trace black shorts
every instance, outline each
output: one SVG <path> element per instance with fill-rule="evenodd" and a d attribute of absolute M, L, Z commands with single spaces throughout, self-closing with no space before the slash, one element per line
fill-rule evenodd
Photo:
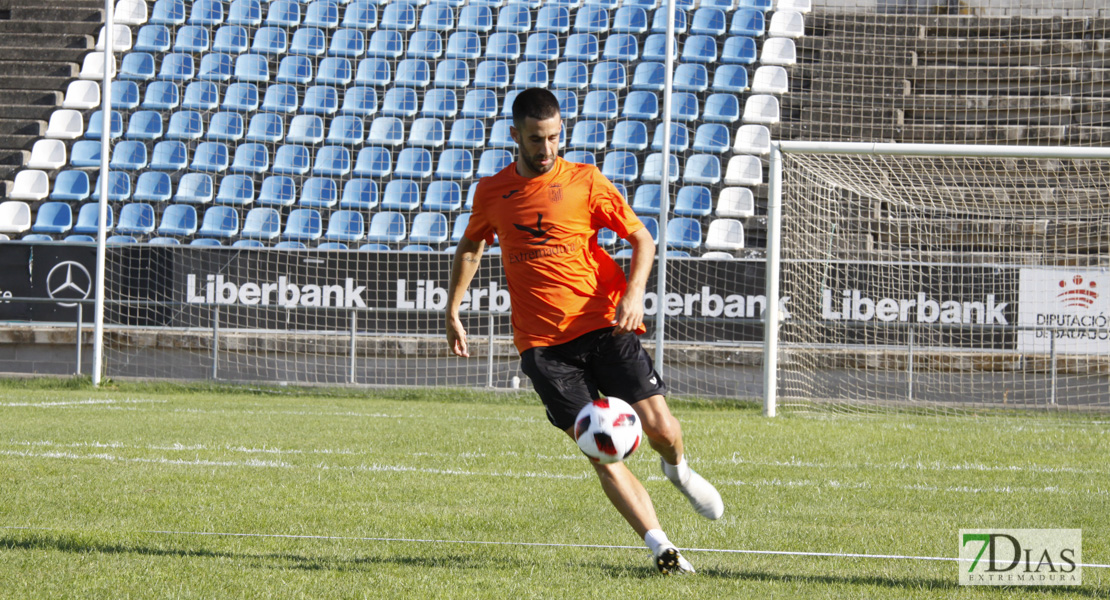
<path fill-rule="evenodd" d="M 528 376 L 546 408 L 548 419 L 555 426 L 563 430 L 573 426 L 579 409 L 601 396 L 614 396 L 631 404 L 658 394 L 665 394 L 666 388 L 661 376 L 654 370 L 653 362 L 635 334 L 613 335 L 614 328 L 605 328 L 588 333 L 568 342 L 554 346 L 530 348 L 521 354 L 521 369 Z"/>

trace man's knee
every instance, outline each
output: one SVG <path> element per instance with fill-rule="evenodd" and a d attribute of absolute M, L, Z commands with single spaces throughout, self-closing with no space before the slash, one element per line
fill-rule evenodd
<path fill-rule="evenodd" d="M 676 418 L 672 415 L 667 406 L 665 400 L 662 396 L 653 396 L 634 405 L 639 413 L 644 433 L 653 443 L 668 446 L 672 446 L 681 440 L 681 427 Z"/>

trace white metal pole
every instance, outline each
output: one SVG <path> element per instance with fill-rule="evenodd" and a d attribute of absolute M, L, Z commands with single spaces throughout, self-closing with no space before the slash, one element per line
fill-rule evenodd
<path fill-rule="evenodd" d="M 765 288 L 766 307 L 764 314 L 765 337 L 764 342 L 764 370 L 763 374 L 764 396 L 764 416 L 775 417 L 777 410 L 777 378 L 779 319 L 779 304 L 780 300 L 779 285 L 781 265 L 781 215 L 782 193 L 782 157 L 780 148 L 773 143 L 771 150 L 768 196 L 767 245 L 766 253 Z"/>
<path fill-rule="evenodd" d="M 660 191 L 660 210 L 658 224 L 658 251 L 655 350 L 655 367 L 657 371 L 662 372 L 664 360 L 665 340 L 665 316 L 663 308 L 667 281 L 666 270 L 667 264 L 666 241 L 666 228 L 670 206 L 669 173 L 671 112 L 673 78 L 673 59 L 671 48 L 675 41 L 674 27 L 676 6 L 674 0 L 668 0 L 667 5 L 668 16 L 666 29 L 664 71 L 663 114 L 662 126 L 664 131 Z"/>
<path fill-rule="evenodd" d="M 779 148 L 785 152 L 818 154 L 825 153 L 848 154 L 875 154 L 937 156 L 967 156 L 990 157 L 1105 159 L 1110 157 L 1110 147 L 1059 147 L 1037 146 L 998 145 L 940 144 L 841 142 L 783 141 L 778 143 Z"/>
<path fill-rule="evenodd" d="M 107 222 L 109 186 L 109 165 L 111 145 L 112 98 L 111 83 L 114 70 L 114 11 L 113 0 L 105 0 L 104 72 L 101 84 L 102 110 L 102 130 L 100 176 L 100 190 L 97 243 L 94 306 L 94 337 L 93 360 L 91 378 L 94 386 L 99 386 L 102 374 L 103 363 L 104 303 Z"/>

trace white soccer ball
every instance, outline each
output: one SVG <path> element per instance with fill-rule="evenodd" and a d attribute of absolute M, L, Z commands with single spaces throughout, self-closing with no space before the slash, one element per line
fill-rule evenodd
<path fill-rule="evenodd" d="M 641 442 L 642 429 L 638 416 L 630 404 L 618 398 L 610 397 L 596 400 L 582 408 L 576 417 L 575 428 L 575 437 L 580 450 L 593 462 L 607 464 L 623 461 L 634 452 Z"/>

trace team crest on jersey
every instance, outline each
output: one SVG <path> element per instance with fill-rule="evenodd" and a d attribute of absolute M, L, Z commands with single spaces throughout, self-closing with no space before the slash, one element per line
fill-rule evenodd
<path fill-rule="evenodd" d="M 563 197 L 562 194 L 562 187 L 560 183 L 554 183 L 549 186 L 549 201 L 552 203 L 557 203 L 561 201 Z"/>

